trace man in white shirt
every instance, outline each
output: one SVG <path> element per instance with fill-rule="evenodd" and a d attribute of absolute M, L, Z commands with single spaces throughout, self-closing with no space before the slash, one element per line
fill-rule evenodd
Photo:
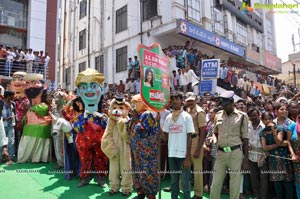
<path fill-rule="evenodd" d="M 171 199 L 178 199 L 179 189 L 179 180 L 180 174 L 182 179 L 182 184 L 184 195 L 183 199 L 190 199 L 190 193 L 191 191 L 189 177 L 190 179 L 191 153 L 192 135 L 195 131 L 191 115 L 186 112 L 182 110 L 183 98 L 183 94 L 177 91 L 171 94 L 171 103 L 173 107 L 174 111 L 166 118 L 163 129 L 164 133 L 163 138 L 168 141 L 168 150 L 169 170 L 171 177 Z"/>
<path fill-rule="evenodd" d="M 26 66 L 26 71 L 27 73 L 31 73 L 32 72 L 33 62 L 35 60 L 35 56 L 32 52 L 32 49 L 29 49 L 25 56 Z"/>
<path fill-rule="evenodd" d="M 189 65 L 187 65 L 186 68 L 187 72 L 187 76 L 189 83 L 191 86 L 190 90 L 188 91 L 193 91 L 195 95 L 198 95 L 199 93 L 198 86 L 198 82 L 199 84 L 200 78 L 195 74 L 194 70 L 191 69 Z"/>
<path fill-rule="evenodd" d="M 263 155 L 259 155 L 254 152 L 257 152 L 262 153 L 263 151 L 261 142 L 260 137 L 260 131 L 264 129 L 265 125 L 263 123 L 260 118 L 260 112 L 258 108 L 254 107 L 248 110 L 248 116 L 250 121 L 251 121 L 248 126 L 249 142 L 250 149 L 249 156 L 249 162 L 250 174 L 251 186 L 253 190 L 255 197 L 263 199 L 267 199 L 268 197 L 268 175 L 266 171 L 267 171 L 268 167 L 266 161 L 265 163 L 265 158 Z"/>
<path fill-rule="evenodd" d="M 12 69 L 13 61 L 16 56 L 16 55 L 11 49 L 11 47 L 7 47 L 6 53 L 6 57 L 5 72 L 5 76 L 10 76 L 11 71 Z"/>

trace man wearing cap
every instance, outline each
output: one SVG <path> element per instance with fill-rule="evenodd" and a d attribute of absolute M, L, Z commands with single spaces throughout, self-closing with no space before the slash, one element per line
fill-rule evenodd
<path fill-rule="evenodd" d="M 234 101 L 233 97 L 234 93 L 233 91 L 226 91 L 221 94 L 219 98 L 221 107 L 224 108 L 216 114 L 215 119 L 215 124 L 214 133 L 210 140 L 218 145 L 218 149 L 214 169 L 214 176 L 211 189 L 210 198 L 213 199 L 219 199 L 223 183 L 226 173 L 230 173 L 230 198 L 239 198 L 240 185 L 242 176 L 242 170 L 248 170 L 249 166 L 248 153 L 248 118 L 246 114 L 242 112 L 235 109 L 233 105 Z"/>
<path fill-rule="evenodd" d="M 206 114 L 204 110 L 199 106 L 196 103 L 196 97 L 193 92 L 188 92 L 186 95 L 187 97 L 185 101 L 186 105 L 186 110 L 192 117 L 195 130 L 195 132 L 192 136 L 191 154 L 191 158 L 193 166 L 194 180 L 194 195 L 193 199 L 201 199 L 203 194 L 203 174 L 202 170 L 203 170 L 202 164 L 203 158 L 203 146 L 202 148 L 206 135 Z"/>

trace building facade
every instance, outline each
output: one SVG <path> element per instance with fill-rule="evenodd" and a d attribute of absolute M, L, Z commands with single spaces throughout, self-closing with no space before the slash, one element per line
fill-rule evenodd
<path fill-rule="evenodd" d="M 49 53 L 51 60 L 48 67 L 49 70 L 47 79 L 54 81 L 55 79 L 55 64 L 56 50 L 57 48 L 56 44 L 57 26 L 57 0 L 17 0 L 6 0 L 4 1 L 0 1 L 0 43 L 4 46 L 15 47 L 24 49 L 29 48 L 38 51 L 42 50 Z"/>
<path fill-rule="evenodd" d="M 242 67 L 254 74 L 258 71 L 268 74 L 275 74 L 279 73 L 281 61 L 276 55 L 276 40 L 274 32 L 274 16 L 267 10 L 259 9 L 252 11 L 243 12 L 243 2 L 238 0 L 216 0 L 212 1 L 200 0 L 166 0 L 162 1 L 152 0 L 70 0 L 59 2 L 59 32 L 57 80 L 62 86 L 69 90 L 74 88 L 74 80 L 78 73 L 88 67 L 96 69 L 104 73 L 107 83 L 117 83 L 121 80 L 125 81 L 127 74 L 127 64 L 128 58 L 137 55 L 137 44 L 143 44 L 147 46 L 155 42 L 159 42 L 163 49 L 171 45 L 183 46 L 186 41 L 190 41 L 193 47 L 210 56 L 214 56 L 237 66 Z M 246 1 L 249 6 L 253 7 L 259 0 Z"/>

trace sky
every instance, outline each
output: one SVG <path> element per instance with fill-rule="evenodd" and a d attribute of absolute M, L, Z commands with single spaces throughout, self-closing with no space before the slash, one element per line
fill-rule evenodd
<path fill-rule="evenodd" d="M 277 47 L 277 56 L 282 59 L 282 63 L 288 61 L 288 55 L 292 53 L 294 53 L 292 42 L 292 34 L 294 34 L 294 40 L 296 44 L 300 42 L 300 37 L 298 33 L 298 29 L 300 28 L 300 4 L 298 9 L 294 9 L 298 14 L 299 15 L 292 13 L 286 14 L 278 13 L 274 14 L 275 20 L 276 45 Z M 283 0 L 283 2 L 287 4 L 291 4 L 300 3 L 300 0 Z M 296 45 L 296 49 L 295 53 L 300 51 L 300 45 Z M 280 0 L 273 0 L 273 3 L 282 3 L 282 1 Z"/>

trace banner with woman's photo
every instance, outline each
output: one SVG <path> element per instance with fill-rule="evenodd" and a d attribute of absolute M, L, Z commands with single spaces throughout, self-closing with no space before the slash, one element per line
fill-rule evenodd
<path fill-rule="evenodd" d="M 170 60 L 163 52 L 159 43 L 155 43 L 150 46 L 138 45 L 137 49 L 139 57 L 140 63 L 140 79 L 141 95 L 143 100 L 149 107 L 155 111 L 159 112 L 163 110 L 168 104 L 170 93 L 170 82 L 169 78 L 170 64 Z"/>

